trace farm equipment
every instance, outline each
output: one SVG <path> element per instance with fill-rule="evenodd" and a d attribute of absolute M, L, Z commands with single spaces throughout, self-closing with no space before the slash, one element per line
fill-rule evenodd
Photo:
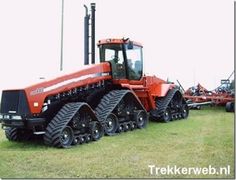
<path fill-rule="evenodd" d="M 201 106 L 206 105 L 210 105 L 225 106 L 227 112 L 234 112 L 234 100 L 235 100 L 234 96 L 235 96 L 234 92 L 234 88 L 233 86 L 234 82 L 230 82 L 229 78 L 231 77 L 234 72 L 233 72 L 228 79 L 225 79 L 221 80 L 221 85 L 214 89 L 215 90 L 210 91 L 205 88 L 200 84 L 196 86 L 191 87 L 185 91 L 184 96 L 186 99 L 190 108 L 197 109 L 201 109 Z"/>
<path fill-rule="evenodd" d="M 143 57 L 142 50 L 143 46 L 139 43 L 128 39 L 107 39 L 98 41 L 98 45 L 100 56 L 100 62 L 95 65 L 95 50 L 94 46 L 95 34 L 95 4 L 91 3 L 92 14 L 91 53 L 89 53 L 89 21 L 90 17 L 86 10 L 85 23 L 85 48 L 84 69 L 44 82 L 27 87 L 23 89 L 5 90 L 2 93 L 1 108 L 1 122 L 7 138 L 11 141 L 30 139 L 34 135 L 42 135 L 45 144 L 56 147 L 68 147 L 72 145 L 99 140 L 104 134 L 109 135 L 146 127 L 150 115 L 155 120 L 160 120 L 167 122 L 178 119 L 184 119 L 188 117 L 188 107 L 179 89 L 175 84 L 167 82 L 154 76 L 145 76 L 143 72 Z M 91 65 L 89 62 L 89 54 L 92 54 Z"/>

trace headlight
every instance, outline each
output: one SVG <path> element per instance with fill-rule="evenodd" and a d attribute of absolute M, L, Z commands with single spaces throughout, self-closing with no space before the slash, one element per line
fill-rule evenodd
<path fill-rule="evenodd" d="M 18 115 L 12 115 L 12 118 L 10 119 L 15 120 L 22 120 L 22 117 Z"/>
<path fill-rule="evenodd" d="M 0 115 L 0 119 L 3 119 L 3 115 L 1 113 Z"/>

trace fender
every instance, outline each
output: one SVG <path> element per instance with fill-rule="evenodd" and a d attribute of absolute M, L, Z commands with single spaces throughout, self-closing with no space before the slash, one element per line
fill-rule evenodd
<path fill-rule="evenodd" d="M 177 87 L 175 85 L 171 84 L 154 84 L 150 87 L 151 91 L 151 95 L 157 97 L 155 96 L 160 97 L 165 97 L 169 90 L 175 88 L 173 87 Z"/>

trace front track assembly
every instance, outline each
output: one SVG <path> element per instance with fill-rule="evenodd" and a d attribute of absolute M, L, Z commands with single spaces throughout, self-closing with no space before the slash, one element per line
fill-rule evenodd
<path fill-rule="evenodd" d="M 56 116 L 51 120 L 46 129 L 44 136 L 44 143 L 50 146 L 66 148 L 76 144 L 81 144 L 86 142 L 95 141 L 101 138 L 103 135 L 104 130 L 101 124 L 97 119 L 93 111 L 88 104 L 79 102 L 69 103 L 63 106 Z"/>

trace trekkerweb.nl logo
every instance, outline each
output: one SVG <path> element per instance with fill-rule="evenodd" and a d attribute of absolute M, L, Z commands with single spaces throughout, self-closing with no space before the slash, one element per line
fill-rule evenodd
<path fill-rule="evenodd" d="M 217 167 L 219 168 L 210 165 L 207 167 L 179 167 L 175 165 L 173 166 L 168 165 L 164 167 L 159 167 L 155 165 L 148 165 L 150 175 L 156 176 L 157 175 L 230 175 L 230 165 L 223 167 Z"/>

